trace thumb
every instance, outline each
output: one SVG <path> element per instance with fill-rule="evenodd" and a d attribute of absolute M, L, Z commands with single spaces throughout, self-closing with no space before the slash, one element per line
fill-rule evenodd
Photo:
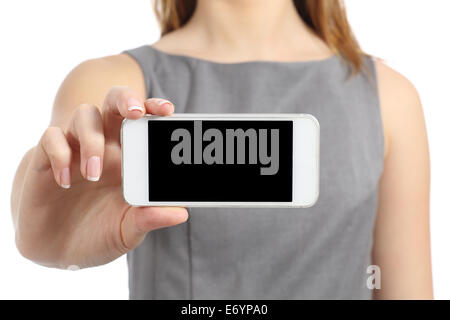
<path fill-rule="evenodd" d="M 129 250 L 131 250 L 138 246 L 143 240 L 147 232 L 166 227 L 174 226 L 188 220 L 188 213 L 186 208 L 178 207 L 130 207 L 128 211 L 124 215 L 121 225 L 121 238 L 124 246 Z"/>

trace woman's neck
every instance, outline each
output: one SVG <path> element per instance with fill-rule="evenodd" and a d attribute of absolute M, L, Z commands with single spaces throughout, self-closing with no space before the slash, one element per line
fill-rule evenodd
<path fill-rule="evenodd" d="M 173 53 L 193 55 L 202 58 L 228 62 L 252 60 L 266 60 L 289 61 L 319 59 L 329 56 L 331 53 L 325 44 L 307 27 L 298 14 L 292 0 L 198 0 L 196 9 L 193 16 L 184 27 L 162 38 L 155 46 L 160 49 L 169 51 Z"/>

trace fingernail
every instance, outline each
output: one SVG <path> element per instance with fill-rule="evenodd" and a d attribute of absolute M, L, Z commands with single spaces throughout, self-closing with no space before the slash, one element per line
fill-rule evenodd
<path fill-rule="evenodd" d="M 128 101 L 128 111 L 134 111 L 136 110 L 142 112 L 140 113 L 145 113 L 145 109 L 144 108 L 138 100 L 134 98 L 130 98 Z"/>
<path fill-rule="evenodd" d="M 66 189 L 70 188 L 70 170 L 69 168 L 65 168 L 61 170 L 60 179 L 60 183 L 61 187 Z"/>
<path fill-rule="evenodd" d="M 93 156 L 89 158 L 87 162 L 87 179 L 90 181 L 98 181 L 100 177 L 100 157 L 96 156 Z"/>
<path fill-rule="evenodd" d="M 174 111 L 174 107 L 172 103 L 169 101 L 164 99 L 160 99 L 155 102 L 159 105 L 158 106 L 171 110 L 169 111 L 172 112 Z"/>
<path fill-rule="evenodd" d="M 172 106 L 172 103 L 170 101 L 163 99 L 158 99 L 157 101 L 156 99 L 156 104 L 160 106 L 163 106 L 167 104 L 167 106 Z"/>

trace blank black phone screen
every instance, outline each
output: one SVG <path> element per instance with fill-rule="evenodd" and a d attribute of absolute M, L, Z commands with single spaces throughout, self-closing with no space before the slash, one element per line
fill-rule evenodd
<path fill-rule="evenodd" d="M 257 120 L 148 120 L 148 131 L 149 201 L 213 202 L 291 202 L 293 185 L 293 122 L 289 120 Z"/>

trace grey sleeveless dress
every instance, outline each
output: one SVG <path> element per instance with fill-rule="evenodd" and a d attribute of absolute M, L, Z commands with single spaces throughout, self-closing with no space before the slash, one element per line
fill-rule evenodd
<path fill-rule="evenodd" d="M 315 206 L 307 209 L 231 209 L 191 208 L 188 222 L 177 226 L 150 232 L 140 246 L 128 254 L 130 299 L 370 299 L 372 294 L 365 284 L 369 275 L 365 272 L 371 263 L 372 238 L 376 212 L 378 183 L 383 167 L 383 134 L 373 61 L 367 57 L 366 62 L 372 77 L 361 74 L 349 79 L 347 66 L 336 56 L 324 60 L 303 62 L 269 62 L 217 63 L 192 57 L 165 53 L 149 46 L 143 46 L 126 52 L 137 60 L 144 73 L 148 97 L 166 98 L 174 103 L 176 112 L 199 113 L 309 113 L 319 120 L 321 128 L 320 175 L 320 196 Z"/>

